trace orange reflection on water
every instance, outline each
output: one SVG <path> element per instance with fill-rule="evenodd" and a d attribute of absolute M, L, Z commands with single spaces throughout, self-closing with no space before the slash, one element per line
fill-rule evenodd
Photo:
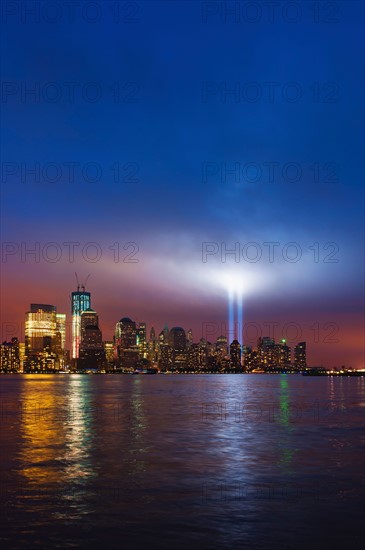
<path fill-rule="evenodd" d="M 21 397 L 21 423 L 20 434 L 22 438 L 22 443 L 20 451 L 21 473 L 29 484 L 47 487 L 59 481 L 59 470 L 56 466 L 57 461 L 61 458 L 65 441 L 64 427 L 59 418 L 60 403 L 55 390 L 56 382 L 54 377 L 46 375 L 37 375 L 37 385 L 30 378 L 26 377 L 22 386 Z"/>
<path fill-rule="evenodd" d="M 52 491 L 57 491 L 60 497 L 58 510 L 53 510 L 53 515 L 59 517 L 79 517 L 89 511 L 88 504 L 83 497 L 91 479 L 96 475 L 91 456 L 92 452 L 92 430 L 94 409 L 90 403 L 89 377 L 57 377 L 46 375 L 37 375 L 36 380 L 31 376 L 24 376 L 21 394 L 21 422 L 20 426 L 21 444 L 19 453 L 20 473 L 23 479 L 26 497 L 38 500 L 52 495 Z"/>

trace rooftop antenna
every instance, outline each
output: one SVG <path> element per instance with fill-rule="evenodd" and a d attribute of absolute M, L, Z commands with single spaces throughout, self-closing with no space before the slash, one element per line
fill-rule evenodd
<path fill-rule="evenodd" d="M 91 274 L 88 275 L 84 283 L 80 283 L 77 273 L 75 271 L 75 275 L 77 284 L 77 291 L 79 292 L 81 287 L 81 291 L 85 291 L 86 284 Z"/>

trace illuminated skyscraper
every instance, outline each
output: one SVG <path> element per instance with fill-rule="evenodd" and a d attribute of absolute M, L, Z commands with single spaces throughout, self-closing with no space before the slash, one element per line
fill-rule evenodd
<path fill-rule="evenodd" d="M 187 345 L 189 349 L 193 343 L 193 338 L 192 329 L 189 329 L 187 332 Z"/>
<path fill-rule="evenodd" d="M 168 342 L 163 339 L 159 338 L 159 342 L 158 361 L 159 367 L 163 372 L 168 371 L 172 368 L 172 349 Z M 161 332 L 160 337 L 162 333 Z"/>
<path fill-rule="evenodd" d="M 65 363 L 65 355 L 66 349 L 65 351 L 66 339 L 66 314 L 56 313 L 56 352 L 59 356 L 61 360 L 60 366 L 63 368 Z"/>
<path fill-rule="evenodd" d="M 11 372 L 20 372 L 20 364 L 19 343 L 18 339 L 15 337 L 9 342 L 4 341 L 0 347 L 0 367 L 1 371 L 6 373 Z"/>
<path fill-rule="evenodd" d="M 80 357 L 82 356 L 82 352 L 88 350 L 103 349 L 102 335 L 101 331 L 99 327 L 94 325 L 86 325 L 84 328 L 80 346 Z"/>
<path fill-rule="evenodd" d="M 23 342 L 19 342 L 19 352 L 20 368 L 20 372 L 23 372 L 25 356 L 25 343 Z"/>
<path fill-rule="evenodd" d="M 137 345 L 139 350 L 140 358 L 146 358 L 147 356 L 147 349 L 146 328 L 146 323 L 142 322 L 138 324 L 137 335 Z"/>
<path fill-rule="evenodd" d="M 185 370 L 187 366 L 187 340 L 185 330 L 181 327 L 173 327 L 169 333 L 168 339 L 169 345 L 171 349 L 172 355 L 172 365 L 174 369 L 179 370 Z"/>
<path fill-rule="evenodd" d="M 124 317 L 116 324 L 115 335 L 115 339 L 116 345 L 122 349 L 128 349 L 137 345 L 137 330 L 136 323 L 129 318 Z"/>
<path fill-rule="evenodd" d="M 295 368 L 299 370 L 304 369 L 307 367 L 306 353 L 306 342 L 300 342 L 295 346 L 294 351 L 294 364 Z"/>
<path fill-rule="evenodd" d="M 26 313 L 25 330 L 25 353 L 24 370 L 28 372 L 37 371 L 51 371 L 58 370 L 63 364 L 63 359 L 65 332 L 65 314 L 56 314 L 56 306 L 45 304 L 31 304 L 30 311 Z"/>
<path fill-rule="evenodd" d="M 85 331 L 86 326 L 93 326 L 98 327 L 99 323 L 98 316 L 95 310 L 88 308 L 88 309 L 82 312 L 81 315 L 81 324 L 80 322 L 81 330 L 81 335 L 80 346 L 82 346 L 83 339 Z"/>
<path fill-rule="evenodd" d="M 80 324 L 81 328 L 81 338 L 79 352 L 79 357 L 77 362 L 78 368 L 83 370 L 90 369 L 102 369 L 105 365 L 105 351 L 102 339 L 102 333 L 98 324 L 98 316 L 96 312 L 90 308 L 89 308 L 81 313 L 81 320 Z"/>
<path fill-rule="evenodd" d="M 57 347 L 57 327 L 56 306 L 45 304 L 31 304 L 30 311 L 26 313 L 25 330 L 25 339 L 26 355 L 28 356 L 45 351 L 51 352 L 55 352 Z"/>
<path fill-rule="evenodd" d="M 90 293 L 85 291 L 85 286 L 78 285 L 77 291 L 72 293 L 71 299 L 72 319 L 72 351 L 71 356 L 73 360 L 79 357 L 79 353 L 81 340 L 81 314 L 90 308 L 91 298 Z"/>
<path fill-rule="evenodd" d="M 65 349 L 66 339 L 66 314 L 58 313 L 56 313 L 56 327 L 57 331 L 59 334 L 60 344 L 59 344 L 62 351 L 66 350 Z"/>
<path fill-rule="evenodd" d="M 136 323 L 127 317 L 123 317 L 116 325 L 114 338 L 115 352 L 115 356 L 117 364 L 120 367 L 128 369 L 133 369 L 137 364 L 139 357 L 139 350 L 137 344 L 137 330 Z"/>
<path fill-rule="evenodd" d="M 275 344 L 275 341 L 271 337 L 266 336 L 258 338 L 257 349 L 259 359 L 260 367 L 266 369 L 270 369 L 277 368 L 280 364 L 281 348 L 281 344 Z"/>
<path fill-rule="evenodd" d="M 199 342 L 197 347 L 198 349 L 198 365 L 197 365 L 199 370 L 205 370 L 207 367 L 207 363 L 209 347 L 208 343 L 205 338 L 201 338 Z"/>
<path fill-rule="evenodd" d="M 230 359 L 231 365 L 234 369 L 238 371 L 242 369 L 241 360 L 241 345 L 237 340 L 233 340 L 231 344 L 230 345 Z"/>
<path fill-rule="evenodd" d="M 252 347 L 248 346 L 242 346 L 243 359 L 244 367 L 245 372 L 250 372 L 255 369 L 260 367 L 261 363 L 260 352 L 256 350 L 253 350 Z"/>
<path fill-rule="evenodd" d="M 103 346 L 104 344 L 105 357 L 108 370 L 112 370 L 114 367 L 114 345 L 113 341 L 104 341 Z"/>
<path fill-rule="evenodd" d="M 156 339 L 156 335 L 154 327 L 152 327 L 150 331 L 150 338 L 148 344 L 148 358 L 152 363 L 156 361 L 157 360 L 158 344 Z"/>
<path fill-rule="evenodd" d="M 219 358 L 219 359 L 223 359 L 227 354 L 228 344 L 227 337 L 222 335 L 217 338 L 216 347 L 217 354 Z"/>
<path fill-rule="evenodd" d="M 279 364 L 281 368 L 289 368 L 291 363 L 291 351 L 290 347 L 287 346 L 286 341 L 285 339 L 282 339 L 279 344 L 280 348 L 280 353 Z"/>
<path fill-rule="evenodd" d="M 165 325 L 164 329 L 159 333 L 158 340 L 158 362 L 159 366 L 162 371 L 169 371 L 172 367 L 172 349 L 169 343 L 169 331 L 167 326 Z"/>

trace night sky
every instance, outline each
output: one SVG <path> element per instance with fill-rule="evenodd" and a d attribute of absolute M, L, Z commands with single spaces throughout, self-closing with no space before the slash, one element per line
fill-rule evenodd
<path fill-rule="evenodd" d="M 16 13 L 7 13 L 9 2 L 3 2 L 2 65 L 2 272 L 2 340 L 23 335 L 24 314 L 31 302 L 55 304 L 60 312 L 70 313 L 70 293 L 76 288 L 75 270 L 83 281 L 90 272 L 87 288 L 92 294 L 92 307 L 98 311 L 104 339 L 111 339 L 115 322 L 125 315 L 160 330 L 165 323 L 193 329 L 194 341 L 205 335 L 214 341 L 226 325 L 228 291 L 241 288 L 245 343 L 255 344 L 258 328 L 264 337 L 275 326 L 273 337 L 307 341 L 309 365 L 363 367 L 363 105 L 363 2 L 350 2 L 318 3 L 319 11 L 313 11 L 311 2 L 300 2 L 285 12 L 282 1 L 273 16 L 263 2 L 250 3 L 260 11 L 246 11 L 246 2 L 239 2 L 240 15 L 224 15 L 224 2 L 173 1 L 119 2 L 119 16 L 114 2 L 96 2 L 99 12 L 81 1 L 72 18 L 62 2 L 41 11 L 49 2 L 38 2 L 38 20 L 25 12 L 25 4 L 17 3 Z M 223 263 L 221 251 L 234 248 L 239 242 L 240 256 L 228 255 Z M 40 256 L 25 255 L 24 248 L 32 248 L 39 242 Z M 213 252 L 203 260 L 202 249 L 208 241 Z M 72 263 L 67 242 L 76 242 Z M 277 243 L 270 259 L 268 242 Z M 37 174 L 25 173 L 38 163 Z M 36 94 L 24 93 L 32 87 Z"/>

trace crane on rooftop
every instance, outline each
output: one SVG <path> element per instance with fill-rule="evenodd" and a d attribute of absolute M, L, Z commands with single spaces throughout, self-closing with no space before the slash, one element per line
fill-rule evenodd
<path fill-rule="evenodd" d="M 79 292 L 81 287 L 81 291 L 85 291 L 86 284 L 91 274 L 87 274 L 89 275 L 87 276 L 84 283 L 80 283 L 77 273 L 75 271 L 75 275 L 77 284 L 77 291 Z"/>

